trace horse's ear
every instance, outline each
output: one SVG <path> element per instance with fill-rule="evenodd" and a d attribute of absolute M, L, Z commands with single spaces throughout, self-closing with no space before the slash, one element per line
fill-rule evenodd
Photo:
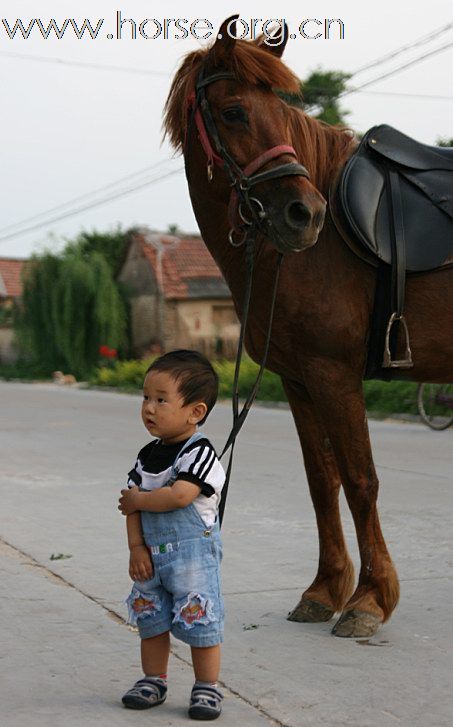
<path fill-rule="evenodd" d="M 286 21 L 283 21 L 272 35 L 262 35 L 256 40 L 259 47 L 267 51 L 280 58 L 283 54 L 289 36 L 288 27 Z"/>
<path fill-rule="evenodd" d="M 238 13 L 224 20 L 217 35 L 217 39 L 210 52 L 215 60 L 216 64 L 219 64 L 224 57 L 230 56 L 236 42 L 235 29 L 235 22 L 239 17 Z"/>

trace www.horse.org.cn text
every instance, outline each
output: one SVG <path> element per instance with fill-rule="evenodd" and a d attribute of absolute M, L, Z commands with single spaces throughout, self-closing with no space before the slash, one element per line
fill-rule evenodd
<path fill-rule="evenodd" d="M 140 21 L 129 17 L 124 17 L 121 10 L 117 10 L 115 18 L 107 32 L 107 22 L 104 17 L 96 20 L 67 18 L 62 20 L 33 18 L 23 19 L 2 18 L 0 33 L 12 40 L 26 40 L 31 37 L 54 38 L 61 40 L 66 35 L 80 39 L 86 38 L 94 40 L 101 38 L 121 40 L 159 40 L 184 40 L 190 37 L 200 41 L 218 38 L 216 27 L 209 19 L 199 18 L 192 20 L 184 18 L 146 18 Z M 254 40 L 261 36 L 264 42 L 277 46 L 285 41 L 285 18 L 239 18 L 227 24 L 227 33 L 232 37 L 247 40 Z M 291 24 L 288 39 L 293 40 L 299 39 L 306 40 L 343 40 L 345 36 L 345 23 L 339 18 L 306 18 Z"/>

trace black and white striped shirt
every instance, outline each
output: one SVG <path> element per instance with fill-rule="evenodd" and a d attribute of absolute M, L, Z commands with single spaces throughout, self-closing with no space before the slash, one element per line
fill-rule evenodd
<path fill-rule="evenodd" d="M 225 481 L 225 473 L 213 446 L 207 438 L 202 438 L 192 444 L 178 457 L 179 451 L 184 447 L 185 441 L 174 444 L 165 445 L 158 439 L 152 441 L 140 450 L 134 469 L 141 479 L 140 487 L 146 490 L 151 490 L 162 487 L 169 481 L 173 464 L 175 461 L 178 472 L 178 479 L 190 482 L 199 486 L 201 491 L 193 503 L 206 525 L 211 526 L 215 521 L 220 501 L 221 491 Z M 129 475 L 128 486 L 136 485 L 135 478 Z"/>

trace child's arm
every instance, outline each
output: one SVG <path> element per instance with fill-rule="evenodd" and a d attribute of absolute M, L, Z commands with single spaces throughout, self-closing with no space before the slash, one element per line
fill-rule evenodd
<path fill-rule="evenodd" d="M 130 553 L 129 568 L 129 574 L 133 581 L 142 581 L 150 579 L 153 574 L 153 567 L 150 553 L 144 541 L 141 523 L 140 512 L 135 512 L 128 515 L 126 521 L 128 544 Z"/>
<path fill-rule="evenodd" d="M 170 487 L 164 487 L 155 489 L 149 492 L 140 491 L 138 487 L 135 486 L 129 489 L 122 489 L 118 509 L 125 515 L 129 515 L 138 511 L 161 512 L 165 512 L 186 507 L 200 494 L 201 488 L 199 485 L 183 480 L 178 480 Z"/>

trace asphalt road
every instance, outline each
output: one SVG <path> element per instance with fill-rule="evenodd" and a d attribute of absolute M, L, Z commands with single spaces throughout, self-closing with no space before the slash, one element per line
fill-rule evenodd
<path fill-rule="evenodd" d="M 386 727 L 398 725 L 437 727 L 452 724 L 452 597 L 451 512 L 453 485 L 453 429 L 435 433 L 416 423 L 371 422 L 371 435 L 381 486 L 379 501 L 383 530 L 401 579 L 401 603 L 391 620 L 371 640 L 337 639 L 330 634 L 332 623 L 309 625 L 288 622 L 285 618 L 313 577 L 317 562 L 317 533 L 291 414 L 285 410 L 254 408 L 239 439 L 223 532 L 225 553 L 223 579 L 227 616 L 222 675 L 226 695 L 221 725 L 251 725 Z M 146 719 L 157 725 L 184 725 L 192 677 L 187 646 L 174 642 L 169 698 L 163 706 L 144 714 L 123 709 L 119 697 L 140 674 L 137 636 L 124 623 L 124 599 L 129 589 L 124 521 L 116 508 L 118 493 L 139 449 L 148 439 L 139 419 L 140 397 L 38 384 L 0 383 L 0 722 L 2 727 L 139 725 Z M 223 445 L 230 422 L 230 408 L 220 403 L 205 427 L 217 447 Z M 351 517 L 344 506 L 344 526 L 353 559 L 358 559 Z"/>

